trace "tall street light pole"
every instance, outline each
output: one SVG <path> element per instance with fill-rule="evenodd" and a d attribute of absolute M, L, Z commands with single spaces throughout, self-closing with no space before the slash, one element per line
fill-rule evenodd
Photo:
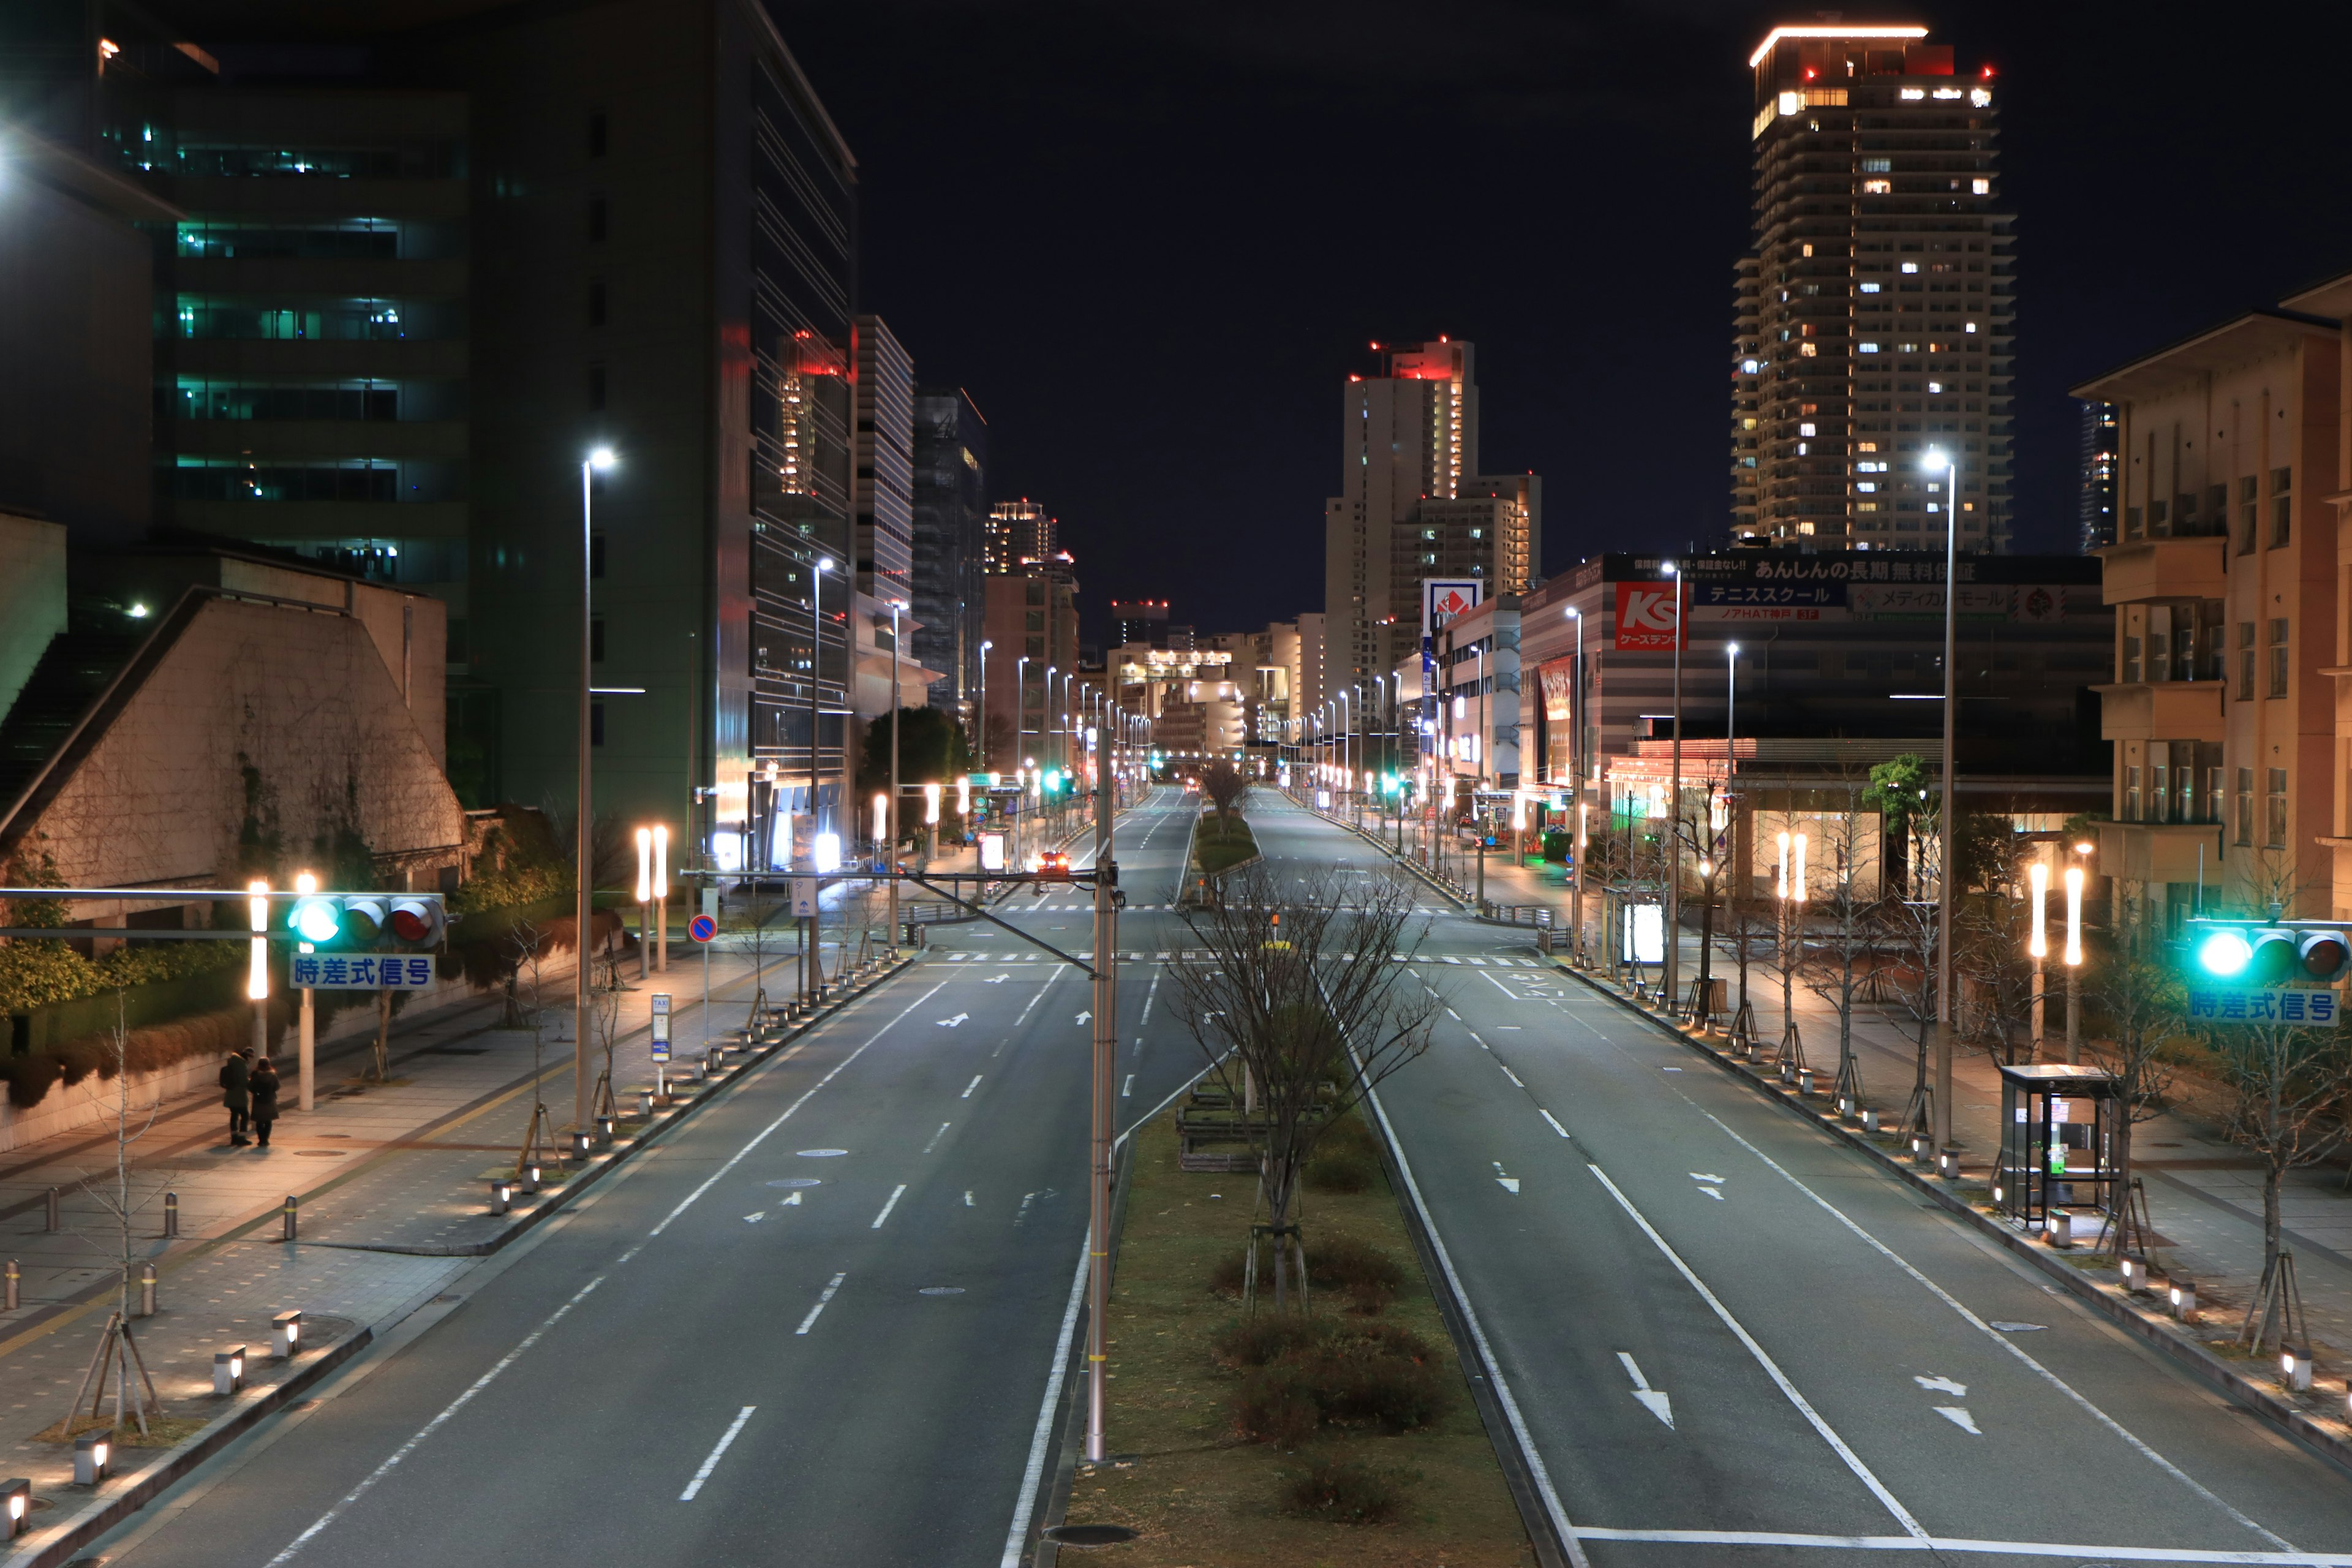
<path fill-rule="evenodd" d="M 888 842 L 885 853 L 885 868 L 892 873 L 888 885 L 889 950 L 896 954 L 899 941 L 899 883 L 896 875 L 900 837 L 900 650 L 903 602 L 894 600 L 890 605 L 892 632 L 890 712 L 890 793 L 887 817 Z"/>
<path fill-rule="evenodd" d="M 1575 934 L 1575 955 L 1580 959 L 1584 953 L 1583 899 L 1586 881 L 1586 816 L 1583 795 L 1584 668 L 1582 641 L 1583 616 L 1574 605 L 1566 607 L 1565 616 L 1575 623 L 1575 645 L 1571 668 L 1571 790 L 1570 805 L 1571 816 L 1571 925 Z"/>
<path fill-rule="evenodd" d="M 1684 640 L 1684 582 L 1675 563 L 1665 561 L 1661 567 L 1672 581 L 1675 605 L 1673 679 L 1671 773 L 1666 837 L 1664 962 L 1664 992 L 1670 1007 L 1679 990 L 1679 894 L 1681 784 L 1682 650 Z"/>
<path fill-rule="evenodd" d="M 1930 447 L 1924 460 L 1930 472 L 1940 467 L 1945 476 L 1943 504 L 1947 523 L 1947 556 L 1945 580 L 1944 700 L 1939 808 L 1940 870 L 1937 931 L 1937 1031 L 1934 1131 L 1939 1171 L 1953 1171 L 1952 1095 L 1954 1005 L 1952 965 L 1952 931 L 1958 869 L 1955 858 L 1957 689 L 1956 635 L 1958 505 L 1956 457 Z"/>
<path fill-rule="evenodd" d="M 592 971 L 593 870 L 593 798 L 592 746 L 593 623 L 592 607 L 593 474 L 611 469 L 617 460 L 610 448 L 599 447 L 582 462 L 582 551 L 580 560 L 579 647 L 580 679 L 577 704 L 577 759 L 575 931 L 577 960 L 574 979 L 575 1132 L 589 1128 L 591 1083 L 588 1074 L 590 977 Z"/>
<path fill-rule="evenodd" d="M 989 772 L 990 756 L 986 728 L 986 704 L 987 695 L 986 672 L 987 654 L 993 645 L 992 640 L 983 639 L 979 646 L 979 662 L 980 673 L 974 754 L 979 758 L 979 772 Z"/>
<path fill-rule="evenodd" d="M 809 773 L 810 851 L 812 871 L 819 871 L 817 847 L 821 826 L 818 805 L 820 786 L 820 724 L 819 676 L 821 668 L 822 634 L 821 592 L 823 577 L 835 564 L 829 557 L 819 557 L 813 563 L 810 578 L 811 657 L 808 682 L 811 751 Z M 812 1000 L 823 993 L 820 934 L 821 885 L 817 902 L 813 903 L 803 943 L 807 960 L 805 981 Z M 762 847 L 763 863 L 772 851 Z"/>

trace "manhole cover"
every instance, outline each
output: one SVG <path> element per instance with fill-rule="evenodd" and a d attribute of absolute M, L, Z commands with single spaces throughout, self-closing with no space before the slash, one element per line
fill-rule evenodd
<path fill-rule="evenodd" d="M 299 1150 L 294 1152 L 298 1156 L 304 1157 L 332 1158 L 347 1157 L 347 1152 L 324 1150 Z"/>
<path fill-rule="evenodd" d="M 797 1152 L 800 1157 L 821 1158 L 844 1156 L 849 1152 L 843 1149 L 809 1149 Z"/>
<path fill-rule="evenodd" d="M 819 1178 L 786 1178 L 768 1182 L 764 1184 L 772 1188 L 788 1188 L 794 1189 L 813 1187 L 823 1184 Z"/>
<path fill-rule="evenodd" d="M 952 1296 L 965 1293 L 965 1288 L 936 1286 L 919 1289 L 919 1293 L 928 1296 Z"/>
<path fill-rule="evenodd" d="M 1108 1524 L 1066 1524 L 1043 1531 L 1045 1537 L 1064 1545 L 1087 1547 L 1124 1543 L 1137 1539 L 1138 1532 L 1130 1528 Z"/>

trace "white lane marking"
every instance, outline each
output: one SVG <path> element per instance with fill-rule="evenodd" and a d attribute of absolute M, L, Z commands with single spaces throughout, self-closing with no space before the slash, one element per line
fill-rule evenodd
<path fill-rule="evenodd" d="M 1629 1352 L 1618 1352 L 1617 1356 L 1633 1382 L 1633 1396 L 1673 1431 L 1674 1426 L 1670 1398 L 1664 1392 L 1654 1389 L 1644 1376 L 1634 1359 Z"/>
<path fill-rule="evenodd" d="M 1968 1386 L 1945 1375 L 1925 1376 L 1914 1374 L 1914 1382 L 1924 1390 L 1947 1393 L 1957 1398 L 1966 1398 Z"/>
<path fill-rule="evenodd" d="M 761 1211 L 742 1216 L 747 1223 L 757 1223 L 763 1220 L 766 1216 L 766 1211 Z"/>
<path fill-rule="evenodd" d="M 1526 1086 L 1507 1065 L 1502 1064 L 1498 1061 L 1497 1065 L 1507 1078 L 1512 1081 L 1515 1086 L 1524 1089 Z"/>
<path fill-rule="evenodd" d="M 450 1403 L 272 1559 L 267 1568 L 277 1568 L 289 1560 L 399 1465 L 427 1437 L 447 1422 L 524 1354 L 609 1277 L 602 1274 L 593 1279 Z"/>
<path fill-rule="evenodd" d="M 1154 972 L 1139 1021 L 1139 1027 L 1147 1026 L 1162 972 Z"/>
<path fill-rule="evenodd" d="M 984 1074 L 976 1074 L 965 1089 L 958 1098 L 968 1100 L 982 1080 Z"/>
<path fill-rule="evenodd" d="M 999 1568 L 1019 1568 L 1025 1550 L 1027 1532 L 1044 1475 L 1050 1438 L 1071 1353 L 1076 1321 L 1085 1297 L 1092 1242 L 1091 1230 L 1082 1244 L 1055 1347 Z M 1577 1568 L 1587 1568 L 1580 1557 Z"/>
<path fill-rule="evenodd" d="M 1722 1131 L 1947 1306 L 1986 1334 L 2158 1468 L 2218 1508 L 2241 1525 L 2285 1552 L 2295 1552 L 2292 1543 L 2265 1528 L 2202 1485 L 2008 1339 L 2001 1331 L 2038 1330 L 2042 1326 L 1986 1321 L 1753 1144 L 1710 1113 L 1702 1112 Z"/>
<path fill-rule="evenodd" d="M 876 1230 L 881 1228 L 908 1187 L 906 1184 L 900 1184 L 896 1187 L 869 1227 Z"/>
<path fill-rule="evenodd" d="M 1982 1436 L 1981 1432 L 1969 1411 L 1965 1407 L 1944 1405 L 1934 1407 L 1937 1412 L 1970 1435 Z"/>
<path fill-rule="evenodd" d="M 937 1020 L 938 1026 L 944 1026 L 952 1028 L 957 1027 L 969 1019 L 969 1013 L 961 1013 L 950 1018 Z"/>
<path fill-rule="evenodd" d="M 1567 1139 L 1570 1136 L 1568 1131 L 1548 1110 L 1539 1109 L 1539 1113 L 1543 1118 L 1562 1139 Z"/>
<path fill-rule="evenodd" d="M 803 1336 L 809 1333 L 815 1321 L 838 1290 L 845 1278 L 845 1271 L 835 1275 L 821 1293 L 818 1300 L 795 1330 L 795 1334 Z"/>
<path fill-rule="evenodd" d="M 739 1413 L 679 1497 L 680 1501 L 692 1500 L 715 1469 L 720 1459 L 754 1412 L 757 1406 L 747 1405 L 740 1408 Z"/>
<path fill-rule="evenodd" d="M 1433 1252 L 1447 1280 L 1496 1397 L 1530 1468 L 1536 1487 L 1556 1534 L 1562 1542 L 1572 1568 L 1591 1568 L 1505 1374 L 1412 1173 L 1412 1166 L 1376 1089 L 1366 1092 Z M 1084 1260 L 1073 1296 L 1073 1310 L 1085 1279 Z M 1017 1568 L 1017 1554 L 1009 1552 L 1002 1568 Z"/>
<path fill-rule="evenodd" d="M 1517 1026 L 1500 1025 L 1491 1026 L 1499 1031 L 1507 1031 L 1517 1032 L 1521 1030 L 1523 1026 Z"/>
<path fill-rule="evenodd" d="M 2352 1553 L 2284 1552 L 2243 1552 L 2163 1547 L 2136 1547 L 1937 1537 L 1924 1538 L 1839 1536 L 1764 1531 L 1654 1530 L 1587 1527 L 1574 1531 L 1574 1539 L 1677 1544 L 1768 1545 L 1821 1549 L 2023 1556 L 2166 1563 L 2214 1563 L 2276 1565 L 2280 1568 L 2352 1568 Z"/>
<path fill-rule="evenodd" d="M 1037 993 L 1016 1017 L 1013 1027 L 1017 1029 L 1025 1022 L 1030 1014 L 1043 999 L 1059 975 L 1060 972 L 1057 968 L 1047 973 Z"/>
<path fill-rule="evenodd" d="M 787 1107 L 781 1114 L 749 1141 L 674 1208 L 647 1235 L 656 1237 L 703 1195 L 747 1155 L 795 1114 L 800 1108 L 894 1026 L 946 985 L 943 980 L 914 1001 L 845 1057 Z"/>
<path fill-rule="evenodd" d="M 1697 1189 L 1706 1195 L 1718 1202 L 1726 1201 L 1723 1193 L 1717 1188 L 1707 1186 L 1702 1186 Z"/>
<path fill-rule="evenodd" d="M 1131 1094 L 1135 1075 L 1130 1072 L 1126 1078 L 1120 1092 L 1120 1098 L 1129 1098 Z"/>
<path fill-rule="evenodd" d="M 946 1131 L 950 1128 L 952 1122 L 943 1121 L 938 1131 L 924 1147 L 921 1152 L 926 1155 L 931 1152 Z"/>
<path fill-rule="evenodd" d="M 1897 1521 L 1908 1535 L 1925 1540 L 1926 1531 L 1859 1457 L 1808 1402 L 1764 1349 L 1738 1321 L 1644 1216 L 1597 1164 L 1587 1164 L 1590 1171 L 1741 1343 L 1821 1436 Z"/>
<path fill-rule="evenodd" d="M 1990 1328 L 2003 1333 L 2044 1331 L 2046 1325 L 2017 1321 L 1992 1320 L 1990 1324 Z"/>

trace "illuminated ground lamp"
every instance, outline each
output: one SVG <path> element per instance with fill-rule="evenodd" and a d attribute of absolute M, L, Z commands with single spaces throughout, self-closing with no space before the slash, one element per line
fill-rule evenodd
<path fill-rule="evenodd" d="M 583 1162 L 590 1157 L 593 1134 L 584 1130 L 575 1130 L 572 1137 L 572 1152 L 573 1159 Z"/>
<path fill-rule="evenodd" d="M 1878 1112 L 1874 1109 L 1862 1111 L 1862 1129 L 1865 1135 L 1876 1135 L 1880 1130 Z"/>
<path fill-rule="evenodd" d="M 520 1177 L 520 1189 L 526 1195 L 538 1194 L 541 1189 L 541 1166 L 536 1162 L 525 1164 Z"/>
<path fill-rule="evenodd" d="M 2312 1358 L 2307 1345 L 2284 1345 L 2282 1349 L 2280 1363 L 2282 1381 L 2291 1393 L 2308 1393 L 2312 1387 Z"/>
<path fill-rule="evenodd" d="M 274 1359 L 287 1360 L 299 1354 L 302 1331 L 302 1312 L 297 1309 L 277 1313 L 271 1320 L 271 1352 Z"/>
<path fill-rule="evenodd" d="M 2118 1268 L 2121 1286 L 2126 1293 L 2137 1293 L 2146 1290 L 2148 1283 L 2147 1264 L 2144 1258 L 2133 1256 L 2126 1256 L 2119 1260 Z"/>
<path fill-rule="evenodd" d="M 2168 1300 L 2175 1319 L 2184 1323 L 2193 1323 L 2198 1321 L 2197 1289 L 2193 1280 L 2175 1278 L 2169 1281 Z"/>
<path fill-rule="evenodd" d="M 506 1178 L 490 1182 L 489 1213 L 495 1216 L 504 1215 L 510 1211 L 513 1194 L 513 1183 Z"/>
<path fill-rule="evenodd" d="M 1929 1163 L 1931 1142 L 1926 1135 L 1914 1135 L 1910 1141 L 1910 1151 L 1915 1163 L 1923 1167 Z"/>
<path fill-rule="evenodd" d="M 213 1366 L 213 1389 L 215 1395 L 227 1396 L 239 1393 L 243 1389 L 246 1363 L 246 1345 L 239 1344 L 215 1352 Z"/>
<path fill-rule="evenodd" d="M 0 1539 L 12 1539 L 27 1530 L 31 1499 L 31 1482 L 27 1478 L 14 1478 L 0 1482 Z"/>
<path fill-rule="evenodd" d="M 2071 1249 L 2073 1243 L 2073 1215 L 2063 1209 L 2054 1209 L 2047 1221 L 2047 1237 L 2051 1247 L 2060 1249 Z"/>
<path fill-rule="evenodd" d="M 610 1147 L 614 1141 L 615 1128 L 615 1118 L 609 1114 L 600 1114 L 596 1120 L 597 1128 L 596 1140 L 599 1147 Z"/>
<path fill-rule="evenodd" d="M 106 1434 L 89 1434 L 76 1439 L 74 1447 L 74 1485 L 95 1488 L 110 1475 L 111 1438 Z"/>
<path fill-rule="evenodd" d="M 1948 1180 L 1958 1180 L 1960 1174 L 1959 1158 L 1956 1152 L 1946 1151 L 1937 1153 L 1937 1165 L 1939 1177 Z"/>
<path fill-rule="evenodd" d="M 653 1109 L 654 1092 L 650 1089 L 639 1089 L 638 1094 L 638 1115 L 641 1120 L 650 1120 Z"/>

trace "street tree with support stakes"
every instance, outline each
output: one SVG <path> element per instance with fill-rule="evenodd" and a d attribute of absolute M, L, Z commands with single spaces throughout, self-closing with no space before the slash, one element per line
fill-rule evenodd
<path fill-rule="evenodd" d="M 1879 867 L 1874 835 L 1857 785 L 1848 782 L 1843 806 L 1819 814 L 1816 824 L 1822 837 L 1816 851 L 1829 875 L 1824 894 L 1818 901 L 1807 981 L 1808 988 L 1832 1006 L 1838 1020 L 1838 1066 L 1832 1090 L 1842 1108 L 1858 1111 L 1865 1096 L 1853 1036 L 1854 1015 L 1865 982 L 1880 951 Z"/>
<path fill-rule="evenodd" d="M 2116 1112 L 2109 1158 L 2115 1173 L 2109 1215 L 2100 1239 L 2100 1249 L 2119 1258 L 2150 1254 L 2156 1238 L 2147 1227 L 2133 1163 L 2133 1126 L 2162 1115 L 2178 1074 L 2170 1051 L 2185 1026 L 2185 993 L 2179 975 L 2125 945 L 2110 943 L 2091 968 L 2088 988 L 2106 1023 L 2108 1037 L 2094 1053 L 2116 1079 Z"/>
<path fill-rule="evenodd" d="M 1231 877 L 1222 902 L 1183 915 L 1206 958 L 1179 960 L 1168 971 L 1178 985 L 1186 1026 L 1236 1106 L 1254 1097 L 1257 1111 L 1245 1125 L 1261 1158 L 1260 1197 L 1267 1216 L 1253 1233 L 1249 1274 L 1255 1276 L 1255 1237 L 1262 1232 L 1272 1241 L 1276 1309 L 1286 1309 L 1293 1278 L 1304 1287 L 1311 1273 L 1295 1217 L 1298 1182 L 1319 1138 L 1384 1079 L 1426 1050 L 1444 999 L 1420 980 L 1410 963 L 1427 935 L 1428 919 L 1416 911 L 1414 883 L 1391 868 L 1360 879 L 1342 879 L 1330 869 L 1278 874 L 1258 864 Z"/>

